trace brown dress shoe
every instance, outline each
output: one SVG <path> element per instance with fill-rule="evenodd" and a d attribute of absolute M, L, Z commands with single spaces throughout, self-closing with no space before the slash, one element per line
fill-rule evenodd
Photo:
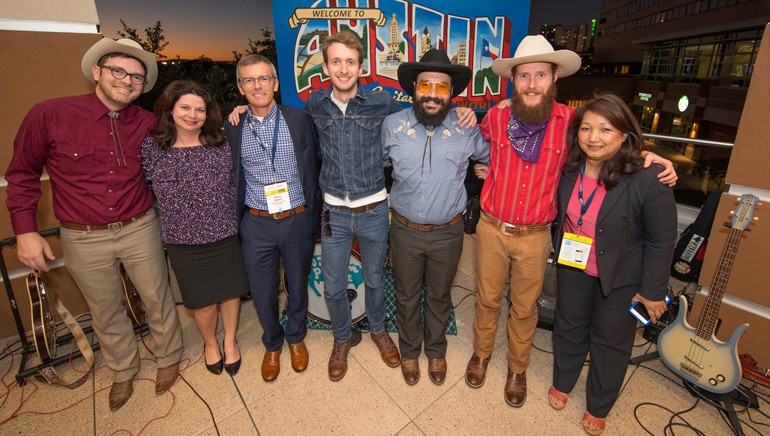
<path fill-rule="evenodd" d="M 381 354 L 383 361 L 390 367 L 394 368 L 400 365 L 401 359 L 399 351 L 395 344 L 390 337 L 387 331 L 384 331 L 380 333 L 370 333 L 371 338 L 378 348 Z"/>
<path fill-rule="evenodd" d="M 473 388 L 479 388 L 484 385 L 487 368 L 491 356 L 484 358 L 479 357 L 474 353 L 467 364 L 465 379 L 467 385 Z"/>
<path fill-rule="evenodd" d="M 429 358 L 429 377 L 434 384 L 439 385 L 443 384 L 445 380 L 447 369 L 447 364 L 446 359 L 442 358 L 437 358 L 435 359 Z"/>
<path fill-rule="evenodd" d="M 178 378 L 179 374 L 179 364 L 178 362 L 168 366 L 157 369 L 155 389 L 156 395 L 162 394 L 168 390 L 175 383 Z"/>
<path fill-rule="evenodd" d="M 309 353 L 303 340 L 299 342 L 294 344 L 289 343 L 289 347 L 291 359 L 291 365 L 295 372 L 303 372 L 307 368 L 309 361 Z"/>
<path fill-rule="evenodd" d="M 328 374 L 331 381 L 340 381 L 345 375 L 348 367 L 347 362 L 348 355 L 351 345 L 351 339 L 344 342 L 339 342 L 335 338 L 332 352 L 329 360 L 328 369 Z"/>
<path fill-rule="evenodd" d="M 264 381 L 271 382 L 275 380 L 279 374 L 280 370 L 280 356 L 282 349 L 281 347 L 276 351 L 265 351 L 261 368 L 261 373 Z"/>
<path fill-rule="evenodd" d="M 519 373 L 513 373 L 509 368 L 505 387 L 504 394 L 505 400 L 508 404 L 514 407 L 521 407 L 526 400 L 527 392 L 526 371 Z"/>
<path fill-rule="evenodd" d="M 133 379 L 122 382 L 115 382 L 113 383 L 109 393 L 109 406 L 111 411 L 115 411 L 121 408 L 130 398 L 133 392 Z"/>
<path fill-rule="evenodd" d="M 405 382 L 409 385 L 415 385 L 419 381 L 420 375 L 420 371 L 419 366 L 418 359 L 414 359 L 403 358 L 401 361 L 401 368 L 402 372 Z"/>

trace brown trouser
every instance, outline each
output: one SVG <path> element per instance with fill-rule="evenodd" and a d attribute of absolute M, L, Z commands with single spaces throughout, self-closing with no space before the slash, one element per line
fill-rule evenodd
<path fill-rule="evenodd" d="M 551 250 L 551 231 L 544 231 L 522 235 L 506 234 L 499 228 L 482 219 L 477 225 L 477 290 L 474 323 L 474 351 L 478 357 L 489 357 L 493 351 L 498 319 L 506 282 L 510 283 L 510 305 L 507 324 L 508 334 L 508 348 L 507 358 L 509 369 L 514 372 L 520 373 L 528 368 L 530 357 L 531 347 L 538 319 L 536 302 L 541 290 L 547 259 Z"/>

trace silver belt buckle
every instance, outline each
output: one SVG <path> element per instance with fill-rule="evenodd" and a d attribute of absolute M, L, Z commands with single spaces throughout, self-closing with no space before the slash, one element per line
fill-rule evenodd
<path fill-rule="evenodd" d="M 123 227 L 123 223 L 121 222 L 117 222 L 113 223 L 107 224 L 107 227 L 111 230 L 115 231 L 119 230 Z"/>

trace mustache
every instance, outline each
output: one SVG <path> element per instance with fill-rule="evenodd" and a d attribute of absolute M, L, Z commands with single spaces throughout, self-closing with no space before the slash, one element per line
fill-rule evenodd
<path fill-rule="evenodd" d="M 421 103 L 428 103 L 430 102 L 438 104 L 444 104 L 444 100 L 441 99 L 437 97 L 423 96 L 425 97 L 421 97 L 418 101 Z"/>

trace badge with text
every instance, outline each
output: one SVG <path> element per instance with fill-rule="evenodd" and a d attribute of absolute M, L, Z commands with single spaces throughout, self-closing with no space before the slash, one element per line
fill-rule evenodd
<path fill-rule="evenodd" d="M 264 186 L 264 187 L 268 208 L 268 212 L 271 214 L 279 213 L 291 209 L 289 194 L 288 189 L 288 185 L 286 181 L 282 181 L 267 185 Z"/>
<path fill-rule="evenodd" d="M 588 237 L 578 235 L 573 233 L 565 232 L 563 236 L 562 242 L 557 263 L 581 269 L 585 269 L 587 265 L 589 254 L 593 243 L 593 239 Z"/>

